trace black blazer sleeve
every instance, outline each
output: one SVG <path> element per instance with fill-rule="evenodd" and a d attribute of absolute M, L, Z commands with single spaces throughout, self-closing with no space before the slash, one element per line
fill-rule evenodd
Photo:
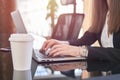
<path fill-rule="evenodd" d="M 90 32 L 86 31 L 88 32 L 84 32 L 86 33 L 83 35 L 84 36 L 79 39 L 75 40 L 71 40 L 69 41 L 70 45 L 80 46 L 83 45 L 89 45 L 93 44 L 97 39 L 98 41 L 98 34 Z"/>
<path fill-rule="evenodd" d="M 95 47 L 88 47 L 88 52 L 89 50 L 88 57 L 88 61 L 91 60 L 95 60 L 103 62 L 103 61 L 107 61 L 111 63 L 119 63 L 120 65 L 120 49 L 116 48 L 109 48 Z"/>
<path fill-rule="evenodd" d="M 120 64 L 120 29 L 118 32 L 114 33 L 113 38 L 113 42 L 114 48 L 109 48 L 111 47 L 106 48 L 100 47 L 88 47 L 88 52 L 89 50 L 88 56 L 88 60 L 92 60 L 92 59 L 100 61 L 107 61 L 111 63 L 113 63 Z"/>
<path fill-rule="evenodd" d="M 88 52 L 87 65 L 87 70 L 90 71 L 113 71 L 111 72 L 115 74 L 116 73 L 120 73 L 120 66 L 117 65 L 120 65 L 120 49 L 116 48 L 109 48 L 95 47 L 88 47 L 89 53 Z"/>

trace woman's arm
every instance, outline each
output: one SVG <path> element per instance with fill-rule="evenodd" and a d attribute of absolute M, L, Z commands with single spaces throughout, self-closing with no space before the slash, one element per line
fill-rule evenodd
<path fill-rule="evenodd" d="M 111 63 L 120 63 L 120 49 L 114 48 L 110 48 L 96 47 L 87 47 L 88 49 L 88 53 L 89 51 L 88 56 L 88 62 L 90 60 L 103 61 L 107 61 Z"/>
<path fill-rule="evenodd" d="M 86 32 L 85 33 L 80 39 L 74 40 L 69 40 L 70 45 L 80 46 L 83 45 L 92 45 L 97 39 L 98 41 L 98 36 L 100 35 L 95 33 L 89 32 L 88 31 Z"/>
<path fill-rule="evenodd" d="M 95 47 L 88 47 L 88 50 L 89 54 L 88 52 L 87 65 L 87 70 L 90 71 L 112 71 L 112 73 L 119 73 L 116 71 L 119 71 L 120 72 L 118 69 L 119 68 L 120 68 L 119 64 L 120 66 L 120 49 L 114 48 L 109 48 Z"/>

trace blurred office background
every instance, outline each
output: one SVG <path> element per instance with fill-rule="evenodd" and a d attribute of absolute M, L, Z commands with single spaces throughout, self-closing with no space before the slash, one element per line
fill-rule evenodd
<path fill-rule="evenodd" d="M 51 22 L 50 18 L 46 20 L 45 18 L 48 12 L 47 9 L 47 5 L 49 1 L 50 0 L 12 0 L 6 1 L 8 0 L 2 0 L 0 3 L 0 36 L 3 37 L 1 36 L 6 36 L 6 38 L 4 37 L 6 39 L 1 38 L 0 40 L 2 41 L 6 41 L 7 43 L 6 45 L 5 45 L 2 43 L 0 43 L 1 47 L 3 44 L 3 46 L 8 46 L 8 45 L 7 38 L 8 40 L 9 34 L 10 34 L 14 32 L 15 32 L 15 28 L 11 18 L 10 13 L 11 12 L 17 9 L 19 9 L 22 13 L 23 20 L 25 25 L 29 32 L 33 32 L 39 35 L 46 36 L 50 36 L 51 34 L 51 30 L 50 26 Z M 76 0 L 77 5 L 76 9 L 76 13 L 83 13 L 85 14 L 85 18 L 83 24 L 83 32 L 89 27 L 90 23 L 91 16 L 90 16 L 92 5 L 92 1 L 86 0 Z M 61 0 L 56 0 L 57 4 L 58 4 L 58 8 L 55 14 L 55 23 L 56 23 L 58 18 L 60 14 L 65 13 L 73 13 L 73 7 L 72 3 L 71 5 L 61 5 Z"/>

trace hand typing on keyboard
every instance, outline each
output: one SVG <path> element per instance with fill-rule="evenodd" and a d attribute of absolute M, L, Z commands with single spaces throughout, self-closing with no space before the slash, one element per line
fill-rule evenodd
<path fill-rule="evenodd" d="M 40 50 L 40 52 L 47 56 L 49 53 L 51 49 L 50 48 L 45 51 L 43 50 Z"/>
<path fill-rule="evenodd" d="M 51 49 L 49 48 L 46 52 L 45 50 L 45 55 L 48 55 Z"/>

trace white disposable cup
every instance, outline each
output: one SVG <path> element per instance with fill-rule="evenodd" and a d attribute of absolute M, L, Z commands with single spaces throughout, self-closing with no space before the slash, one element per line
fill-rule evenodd
<path fill-rule="evenodd" d="M 12 56 L 13 66 L 14 70 L 27 70 L 31 69 L 32 54 L 33 43 L 33 39 L 34 40 L 32 36 L 28 34 L 11 34 L 9 38 L 11 49 Z"/>

